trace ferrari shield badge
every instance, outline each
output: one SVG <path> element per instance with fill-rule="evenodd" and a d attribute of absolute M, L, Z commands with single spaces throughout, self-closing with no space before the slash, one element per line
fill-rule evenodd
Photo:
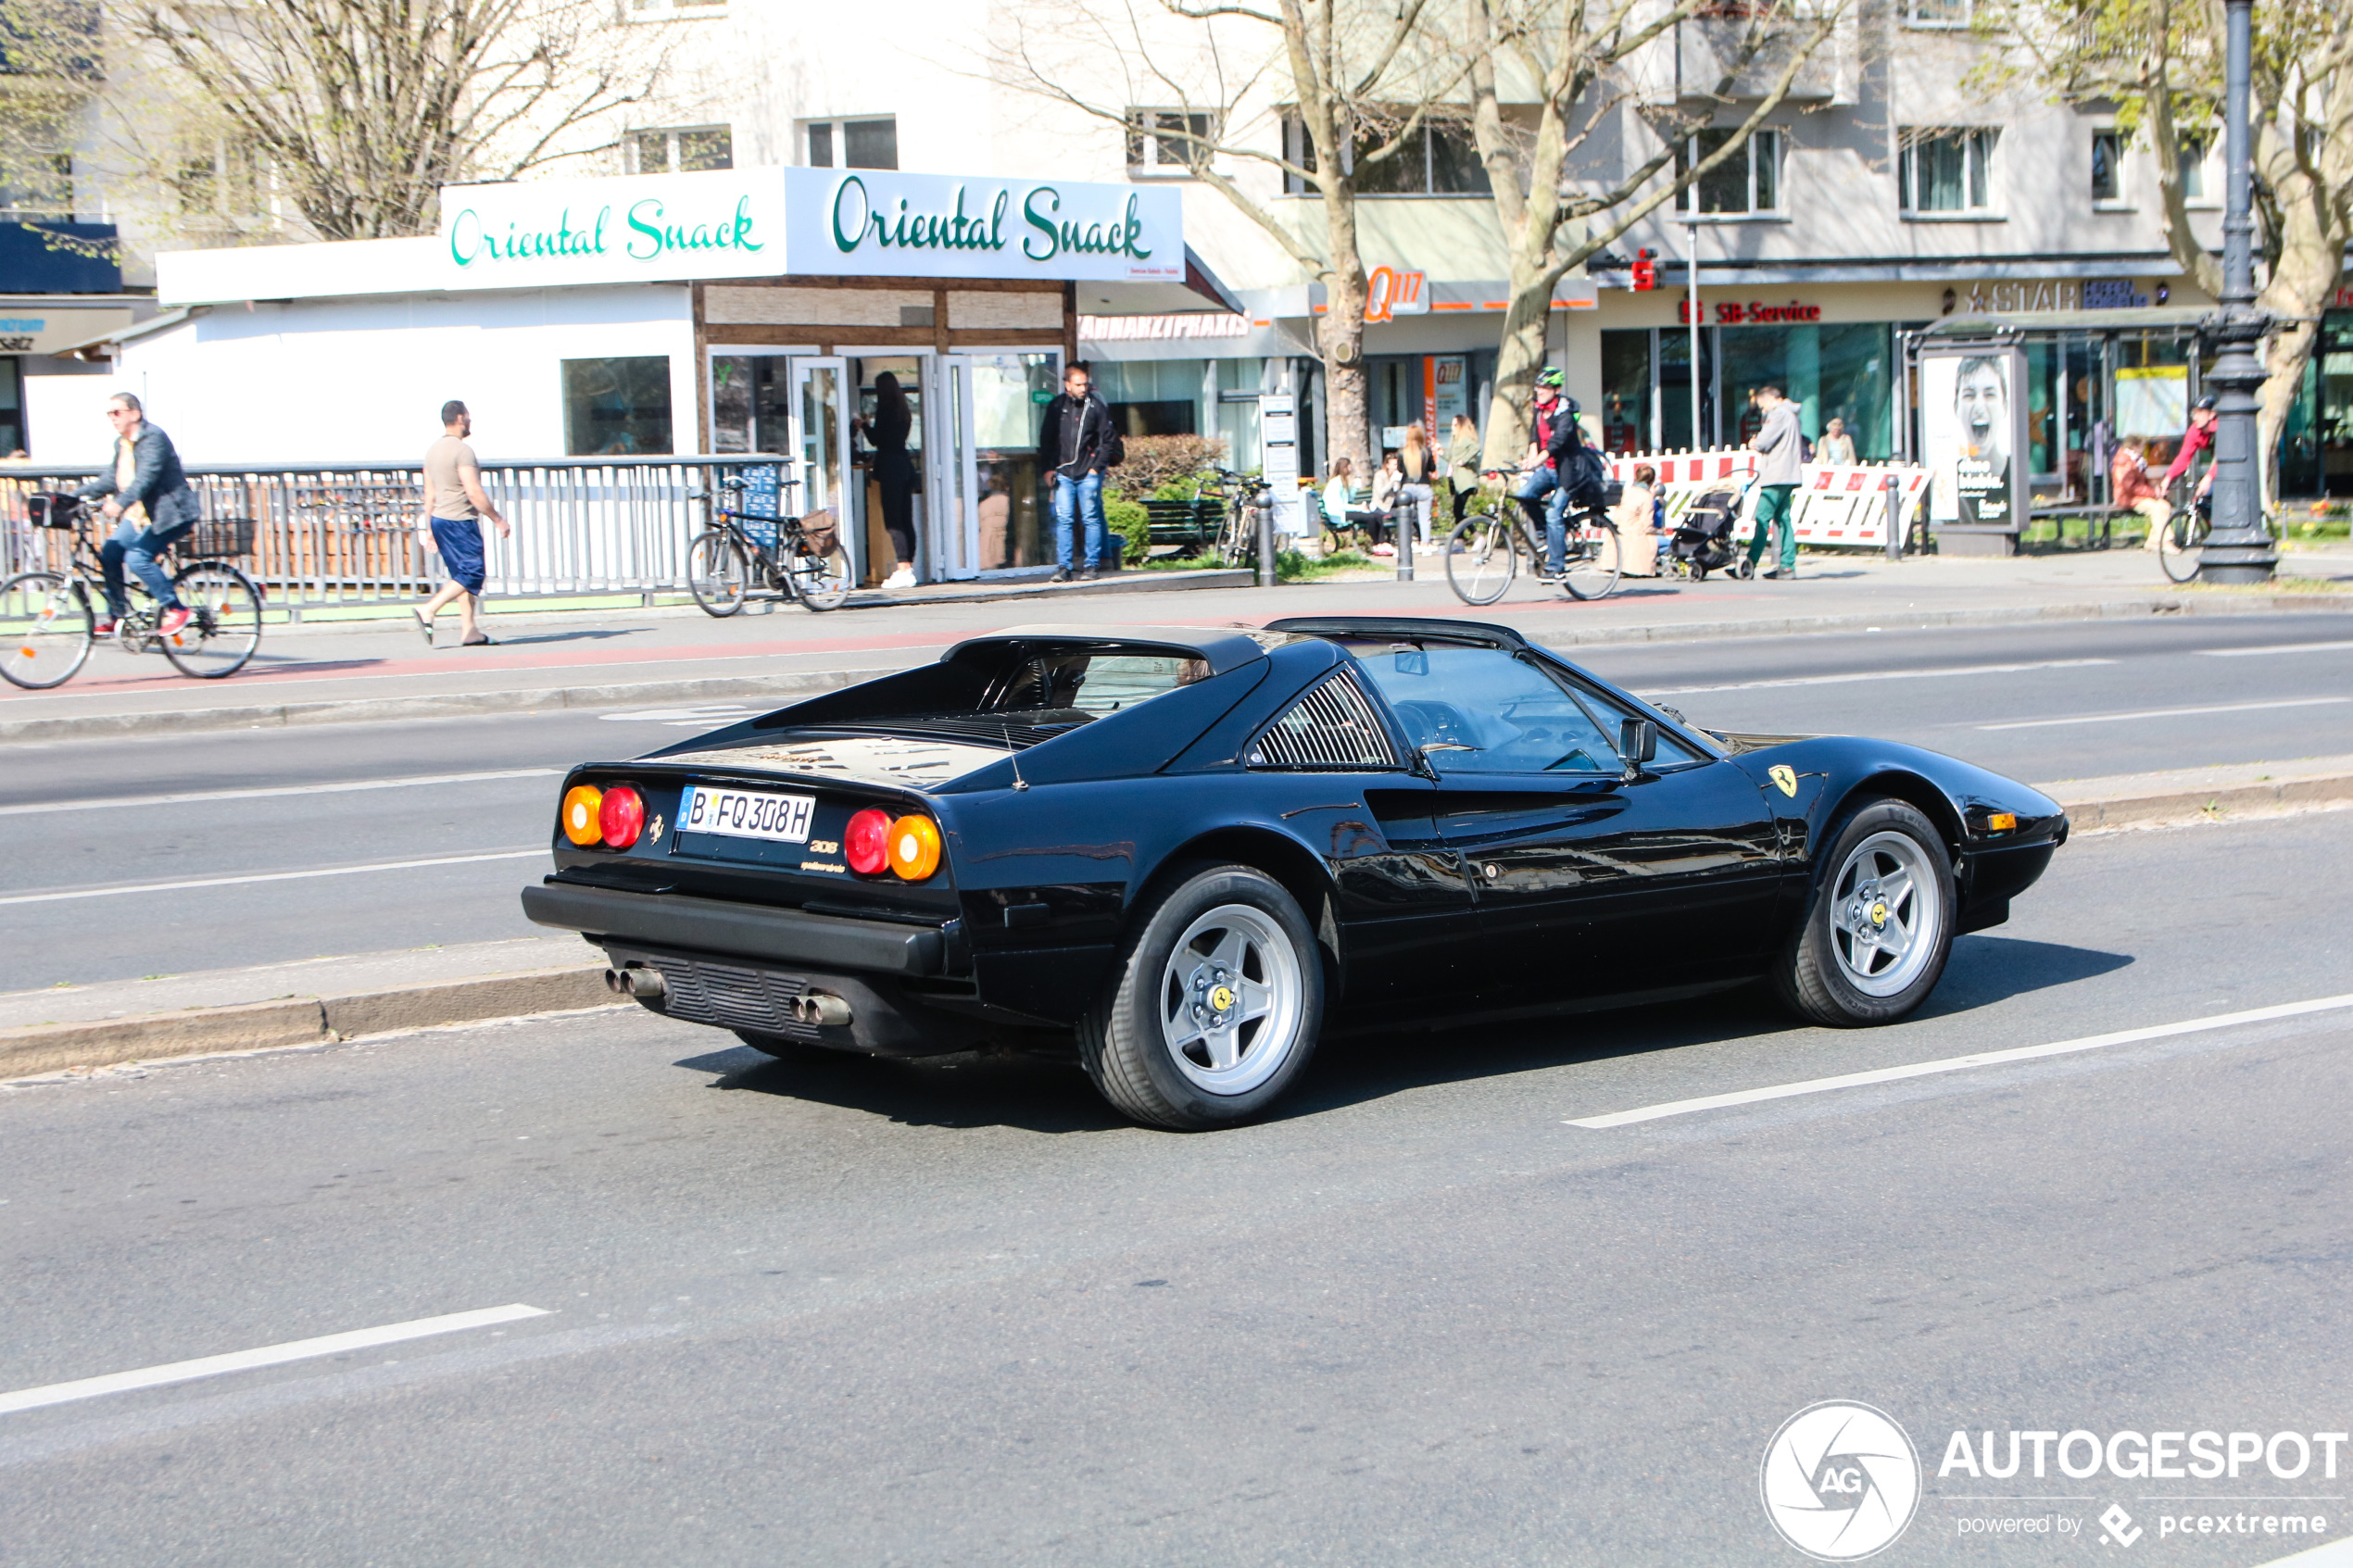
<path fill-rule="evenodd" d="M 1793 769 L 1785 765 L 1774 765 L 1768 769 L 1769 777 L 1775 785 L 1787 797 L 1793 798 L 1796 792 L 1796 776 Z"/>

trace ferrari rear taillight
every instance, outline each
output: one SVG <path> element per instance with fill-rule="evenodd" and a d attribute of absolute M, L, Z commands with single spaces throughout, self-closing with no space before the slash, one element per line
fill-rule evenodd
<path fill-rule="evenodd" d="M 635 789 L 626 785 L 617 785 L 604 792 L 599 808 L 598 819 L 602 842 L 613 849 L 627 849 L 637 841 L 645 824 L 645 809 L 642 796 Z"/>
<path fill-rule="evenodd" d="M 603 793 L 594 785 L 581 784 L 569 790 L 563 799 L 560 809 L 560 825 L 567 839 L 576 847 L 588 847 L 602 842 L 604 831 L 601 822 Z"/>
<path fill-rule="evenodd" d="M 891 869 L 900 879 L 912 882 L 926 880 L 938 867 L 943 844 L 937 824 L 927 816 L 912 814 L 899 818 L 889 828 L 888 857 Z"/>
<path fill-rule="evenodd" d="M 879 875 L 888 865 L 892 819 L 888 813 L 879 809 L 867 809 L 853 814 L 846 826 L 844 839 L 846 859 L 852 870 L 862 875 Z"/>

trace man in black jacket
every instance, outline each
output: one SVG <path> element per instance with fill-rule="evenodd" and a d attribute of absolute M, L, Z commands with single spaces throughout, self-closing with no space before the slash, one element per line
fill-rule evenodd
<path fill-rule="evenodd" d="M 1051 581 L 1068 581 L 1073 573 L 1075 532 L 1083 516 L 1086 556 L 1082 578 L 1092 581 L 1099 573 L 1107 531 L 1101 495 L 1104 470 L 1110 464 L 1114 433 L 1106 404 L 1092 392 L 1090 368 L 1086 361 L 1074 361 L 1066 370 L 1063 391 L 1046 408 L 1038 453 L 1041 470 L 1051 474 L 1054 533 L 1058 567 Z"/>
<path fill-rule="evenodd" d="M 128 608 L 124 574 L 126 563 L 164 609 L 157 629 L 168 636 L 186 626 L 192 614 L 181 602 L 155 558 L 194 527 L 200 516 L 200 502 L 186 479 L 172 443 L 161 429 L 145 421 L 141 399 L 126 392 L 110 398 L 106 414 L 118 437 L 111 470 L 82 489 L 83 498 L 106 497 L 101 515 L 121 524 L 101 550 L 107 613 L 95 628 L 98 635 L 110 635 Z"/>

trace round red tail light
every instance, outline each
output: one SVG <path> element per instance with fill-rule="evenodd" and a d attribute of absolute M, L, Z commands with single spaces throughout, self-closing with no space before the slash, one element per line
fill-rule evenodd
<path fill-rule="evenodd" d="M 854 872 L 865 875 L 882 874 L 889 862 L 888 847 L 892 820 L 888 813 L 879 809 L 867 809 L 853 815 L 848 822 L 844 836 L 845 858 Z"/>
<path fill-rule="evenodd" d="M 645 810 L 642 797 L 632 786 L 617 785 L 604 792 L 599 809 L 599 822 L 603 842 L 611 848 L 626 849 L 637 841 L 645 823 Z"/>

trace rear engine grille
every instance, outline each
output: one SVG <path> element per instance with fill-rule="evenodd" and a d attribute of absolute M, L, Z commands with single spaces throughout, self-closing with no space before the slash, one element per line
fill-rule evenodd
<path fill-rule="evenodd" d="M 820 1040 L 819 1027 L 793 1016 L 792 1007 L 806 987 L 799 977 L 682 958 L 661 957 L 650 960 L 661 971 L 667 988 L 662 1009 L 666 1015 L 684 1021 L 766 1034 L 813 1044 Z"/>
<path fill-rule="evenodd" d="M 1352 771 L 1395 768 L 1402 765 L 1387 732 L 1350 671 L 1344 671 L 1310 690 L 1263 733 L 1245 759 L 1251 768 Z"/>

